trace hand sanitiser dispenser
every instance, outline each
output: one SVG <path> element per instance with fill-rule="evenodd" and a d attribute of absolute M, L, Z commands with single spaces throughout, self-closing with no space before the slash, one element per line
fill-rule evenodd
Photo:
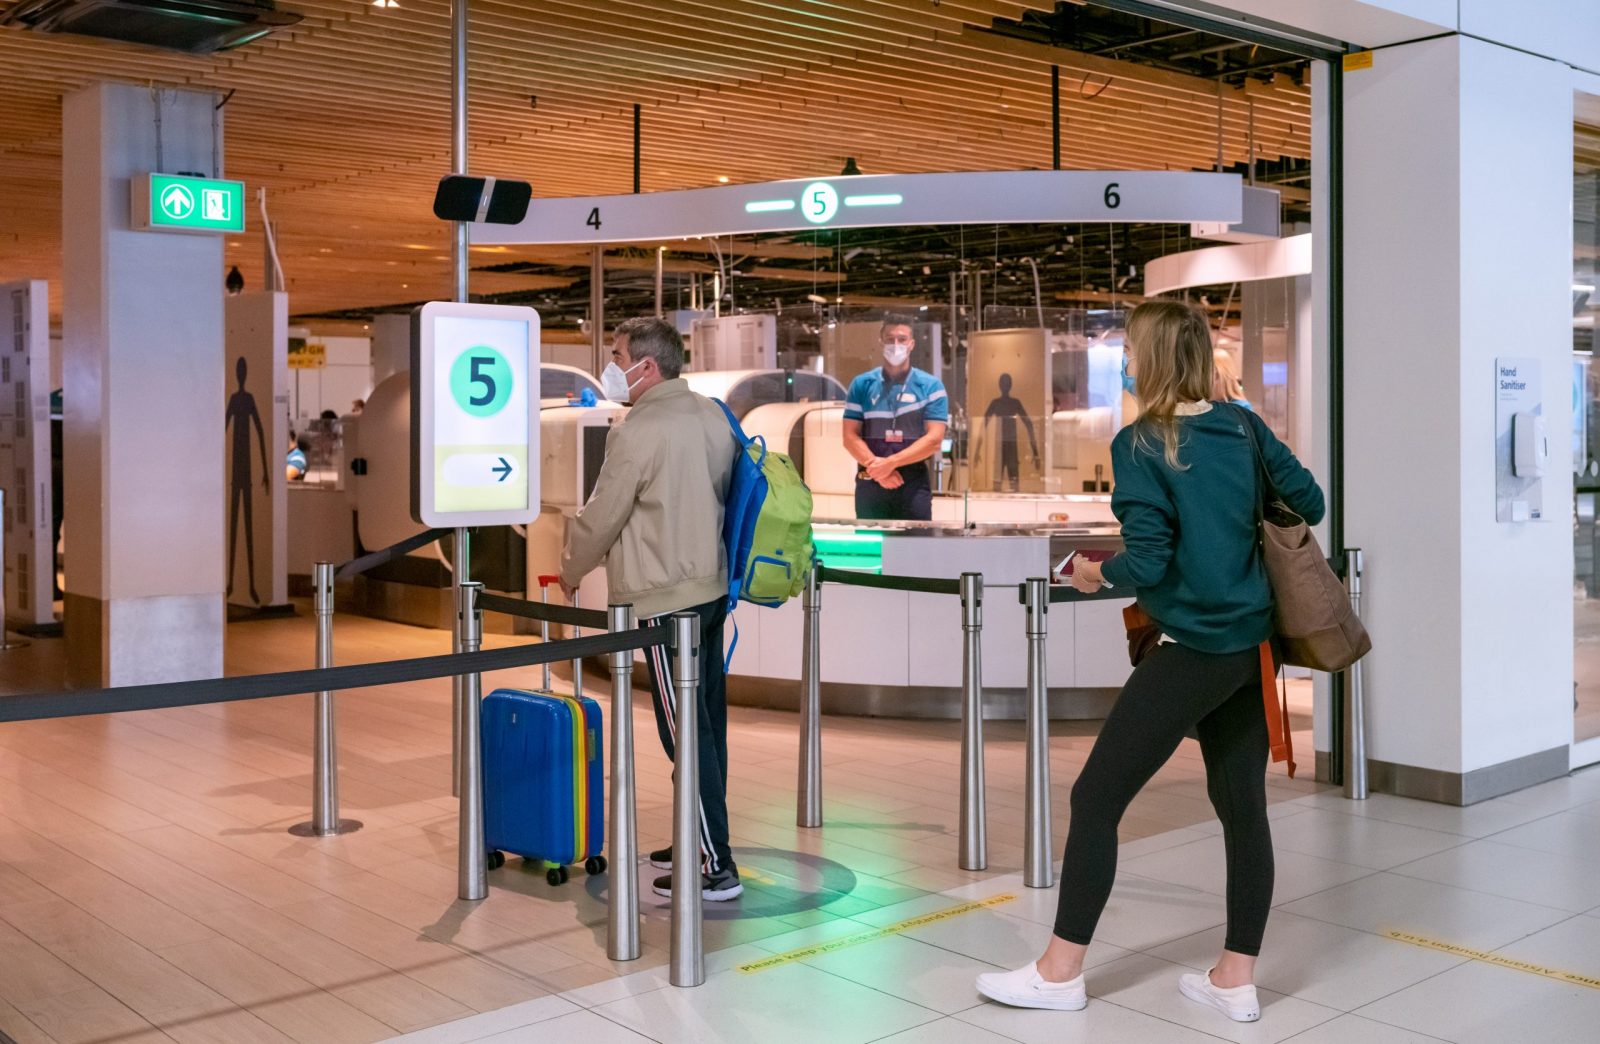
<path fill-rule="evenodd" d="M 1513 451 L 1512 456 L 1513 476 L 1529 478 L 1541 477 L 1545 474 L 1550 454 L 1550 449 L 1545 420 L 1542 415 L 1526 412 L 1520 412 L 1513 415 L 1512 432 Z"/>

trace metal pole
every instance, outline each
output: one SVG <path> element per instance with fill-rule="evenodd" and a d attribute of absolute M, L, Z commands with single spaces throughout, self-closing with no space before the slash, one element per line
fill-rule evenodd
<path fill-rule="evenodd" d="M 673 615 L 675 665 L 673 684 L 676 696 L 678 728 L 675 739 L 674 775 L 673 854 L 669 982 L 676 987 L 697 986 L 704 982 L 705 974 L 701 932 L 702 894 L 699 824 L 699 738 L 698 734 L 699 672 L 699 618 L 695 612 L 681 612 Z"/>
<path fill-rule="evenodd" d="M 1053 885 L 1052 861 L 1050 772 L 1048 743 L 1049 733 L 1046 650 L 1048 599 L 1047 579 L 1030 577 L 1025 583 L 1027 658 L 1026 758 L 1024 885 L 1033 888 L 1047 888 Z"/>
<path fill-rule="evenodd" d="M 820 562 L 815 562 L 808 572 L 802 594 L 803 629 L 802 664 L 802 689 L 800 715 L 797 802 L 797 826 L 812 828 L 823 826 L 823 814 L 821 770 L 820 703 Z"/>
<path fill-rule="evenodd" d="M 337 784 L 335 709 L 333 694 L 325 690 L 316 693 L 314 699 L 313 798 L 312 820 L 291 826 L 289 832 L 299 836 L 327 836 L 354 832 L 363 826 L 358 820 L 340 820 Z M 322 669 L 333 667 L 334 564 L 327 562 L 314 563 L 313 577 L 316 630 L 315 667 Z"/>
<path fill-rule="evenodd" d="M 981 671 L 982 574 L 967 572 L 959 577 L 964 645 L 959 842 L 959 867 L 965 870 L 984 870 L 987 865 L 987 847 L 983 707 Z"/>
<path fill-rule="evenodd" d="M 1345 722 L 1348 765 L 1344 781 L 1344 795 L 1351 800 L 1366 800 L 1368 796 L 1368 771 L 1365 740 L 1363 666 L 1359 660 L 1347 669 L 1346 698 L 1348 702 Z M 1361 609 L 1363 556 L 1361 548 L 1347 548 L 1347 581 L 1352 609 L 1359 619 Z"/>
<path fill-rule="evenodd" d="M 465 900 L 481 900 L 487 896 L 487 855 L 484 824 L 484 803 L 479 711 L 481 676 L 474 672 L 462 676 L 463 702 L 458 725 L 461 741 L 461 784 L 458 811 L 458 898 Z M 477 652 L 481 643 L 481 614 L 476 601 L 484 586 L 480 583 L 467 582 L 460 585 L 462 652 L 467 653 Z"/>
<path fill-rule="evenodd" d="M 470 533 L 465 527 L 455 528 L 452 561 L 452 576 L 456 593 L 455 601 L 456 617 L 452 632 L 452 652 L 458 654 L 463 651 L 463 631 L 465 615 L 460 593 L 463 587 L 470 579 Z M 461 748 L 462 742 L 458 727 L 462 716 L 463 696 L 463 682 L 460 676 L 452 677 L 452 794 L 458 797 L 461 793 L 460 783 L 462 768 Z"/>
<path fill-rule="evenodd" d="M 468 50 L 469 0 L 451 0 L 452 49 L 451 54 L 451 100 L 452 172 L 459 175 L 468 173 Z M 453 254 L 454 300 L 465 303 L 468 299 L 468 283 L 469 263 L 467 222 L 456 222 L 454 227 Z"/>
<path fill-rule="evenodd" d="M 1061 138 L 1060 115 L 1060 72 L 1059 65 L 1052 65 L 1051 74 L 1052 134 L 1052 169 L 1061 170 Z"/>
<path fill-rule="evenodd" d="M 633 193 L 638 195 L 641 191 L 641 106 L 636 102 L 633 106 Z"/>
<path fill-rule="evenodd" d="M 468 110 L 469 82 L 468 77 L 470 0 L 451 0 L 451 104 L 452 172 L 462 176 L 468 172 L 469 125 Z M 461 586 L 470 580 L 470 551 L 466 528 L 456 528 L 452 560 L 452 578 L 456 593 L 456 620 L 452 635 L 452 652 L 462 652 L 463 607 L 459 597 Z M 453 239 L 453 297 L 456 302 L 469 302 L 469 226 L 467 222 L 455 222 Z M 461 795 L 461 739 L 458 729 L 463 701 L 461 678 L 452 678 L 452 795 Z"/>
<path fill-rule="evenodd" d="M 603 264 L 604 248 L 599 245 L 592 247 L 590 281 L 590 306 L 589 310 L 593 373 L 598 374 L 602 372 L 606 363 L 604 344 L 605 311 L 604 304 L 604 268 Z"/>
<path fill-rule="evenodd" d="M 662 301 L 663 293 L 664 259 L 665 247 L 658 247 L 656 253 L 654 275 L 654 298 L 655 302 L 654 313 L 657 318 L 663 317 L 663 306 Z"/>
<path fill-rule="evenodd" d="M 1223 79 L 1219 76 L 1216 80 L 1217 96 L 1217 143 L 1216 171 L 1221 172 L 1225 166 L 1224 141 L 1224 94 L 1226 87 Z"/>
<path fill-rule="evenodd" d="M 612 680 L 609 850 L 610 856 L 607 953 L 610 960 L 632 960 L 640 957 L 637 862 L 636 799 L 634 770 L 632 696 L 633 650 L 611 653 L 610 666 Z M 634 630 L 635 623 L 632 605 L 611 605 L 608 610 L 609 630 L 614 633 Z"/>

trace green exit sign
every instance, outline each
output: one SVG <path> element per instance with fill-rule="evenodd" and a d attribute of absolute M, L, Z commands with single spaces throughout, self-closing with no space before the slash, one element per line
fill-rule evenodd
<path fill-rule="evenodd" d="M 243 182 L 153 173 L 133 177 L 131 218 L 134 229 L 146 230 L 204 233 L 208 232 L 237 233 L 245 231 Z"/>

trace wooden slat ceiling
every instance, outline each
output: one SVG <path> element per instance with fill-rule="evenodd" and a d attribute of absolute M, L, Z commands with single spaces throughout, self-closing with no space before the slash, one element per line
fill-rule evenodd
<path fill-rule="evenodd" d="M 644 191 L 832 174 L 851 156 L 871 173 L 1046 167 L 1050 164 L 1050 66 L 1062 67 L 1064 167 L 1207 170 L 1216 162 L 1220 105 L 1225 164 L 1244 163 L 1252 124 L 1259 158 L 1309 159 L 1310 93 L 1286 77 L 1219 89 L 1213 80 L 991 34 L 981 28 L 1053 3 L 996 0 L 475 0 L 471 7 L 471 169 L 532 180 L 537 195 L 622 193 L 632 188 L 632 105 L 643 106 L 642 182 Z M 43 277 L 52 280 L 53 313 L 59 315 L 61 97 L 96 78 L 234 92 L 226 105 L 226 174 L 267 190 L 295 314 L 384 307 L 449 294 L 449 230 L 430 215 L 431 190 L 449 165 L 449 12 L 447 0 L 402 0 L 399 9 L 374 7 L 366 0 L 279 0 L 307 17 L 295 30 L 212 58 L 201 58 L 76 36 L 0 30 L 0 280 Z M 262 285 L 262 240 L 253 208 L 250 233 L 229 239 L 227 256 L 253 288 Z M 500 274 L 482 292 L 541 286 L 534 277 Z M 516 260 L 501 251 L 474 262 Z"/>

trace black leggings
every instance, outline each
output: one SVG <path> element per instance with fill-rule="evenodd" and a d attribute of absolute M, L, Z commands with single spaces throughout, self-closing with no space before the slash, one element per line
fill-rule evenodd
<path fill-rule="evenodd" d="M 1206 769 L 1208 792 L 1223 827 L 1227 866 L 1227 950 L 1250 956 L 1258 955 L 1270 907 L 1274 881 L 1274 860 L 1266 811 L 1265 774 L 1269 747 L 1257 649 L 1220 656 L 1166 643 L 1152 652 L 1134 671 L 1109 714 L 1071 794 L 1071 814 L 1054 933 L 1069 942 L 1088 945 L 1111 891 L 1116 871 L 1119 822 L 1131 801 L 1178 747 L 1187 729 L 1196 726 Z"/>

